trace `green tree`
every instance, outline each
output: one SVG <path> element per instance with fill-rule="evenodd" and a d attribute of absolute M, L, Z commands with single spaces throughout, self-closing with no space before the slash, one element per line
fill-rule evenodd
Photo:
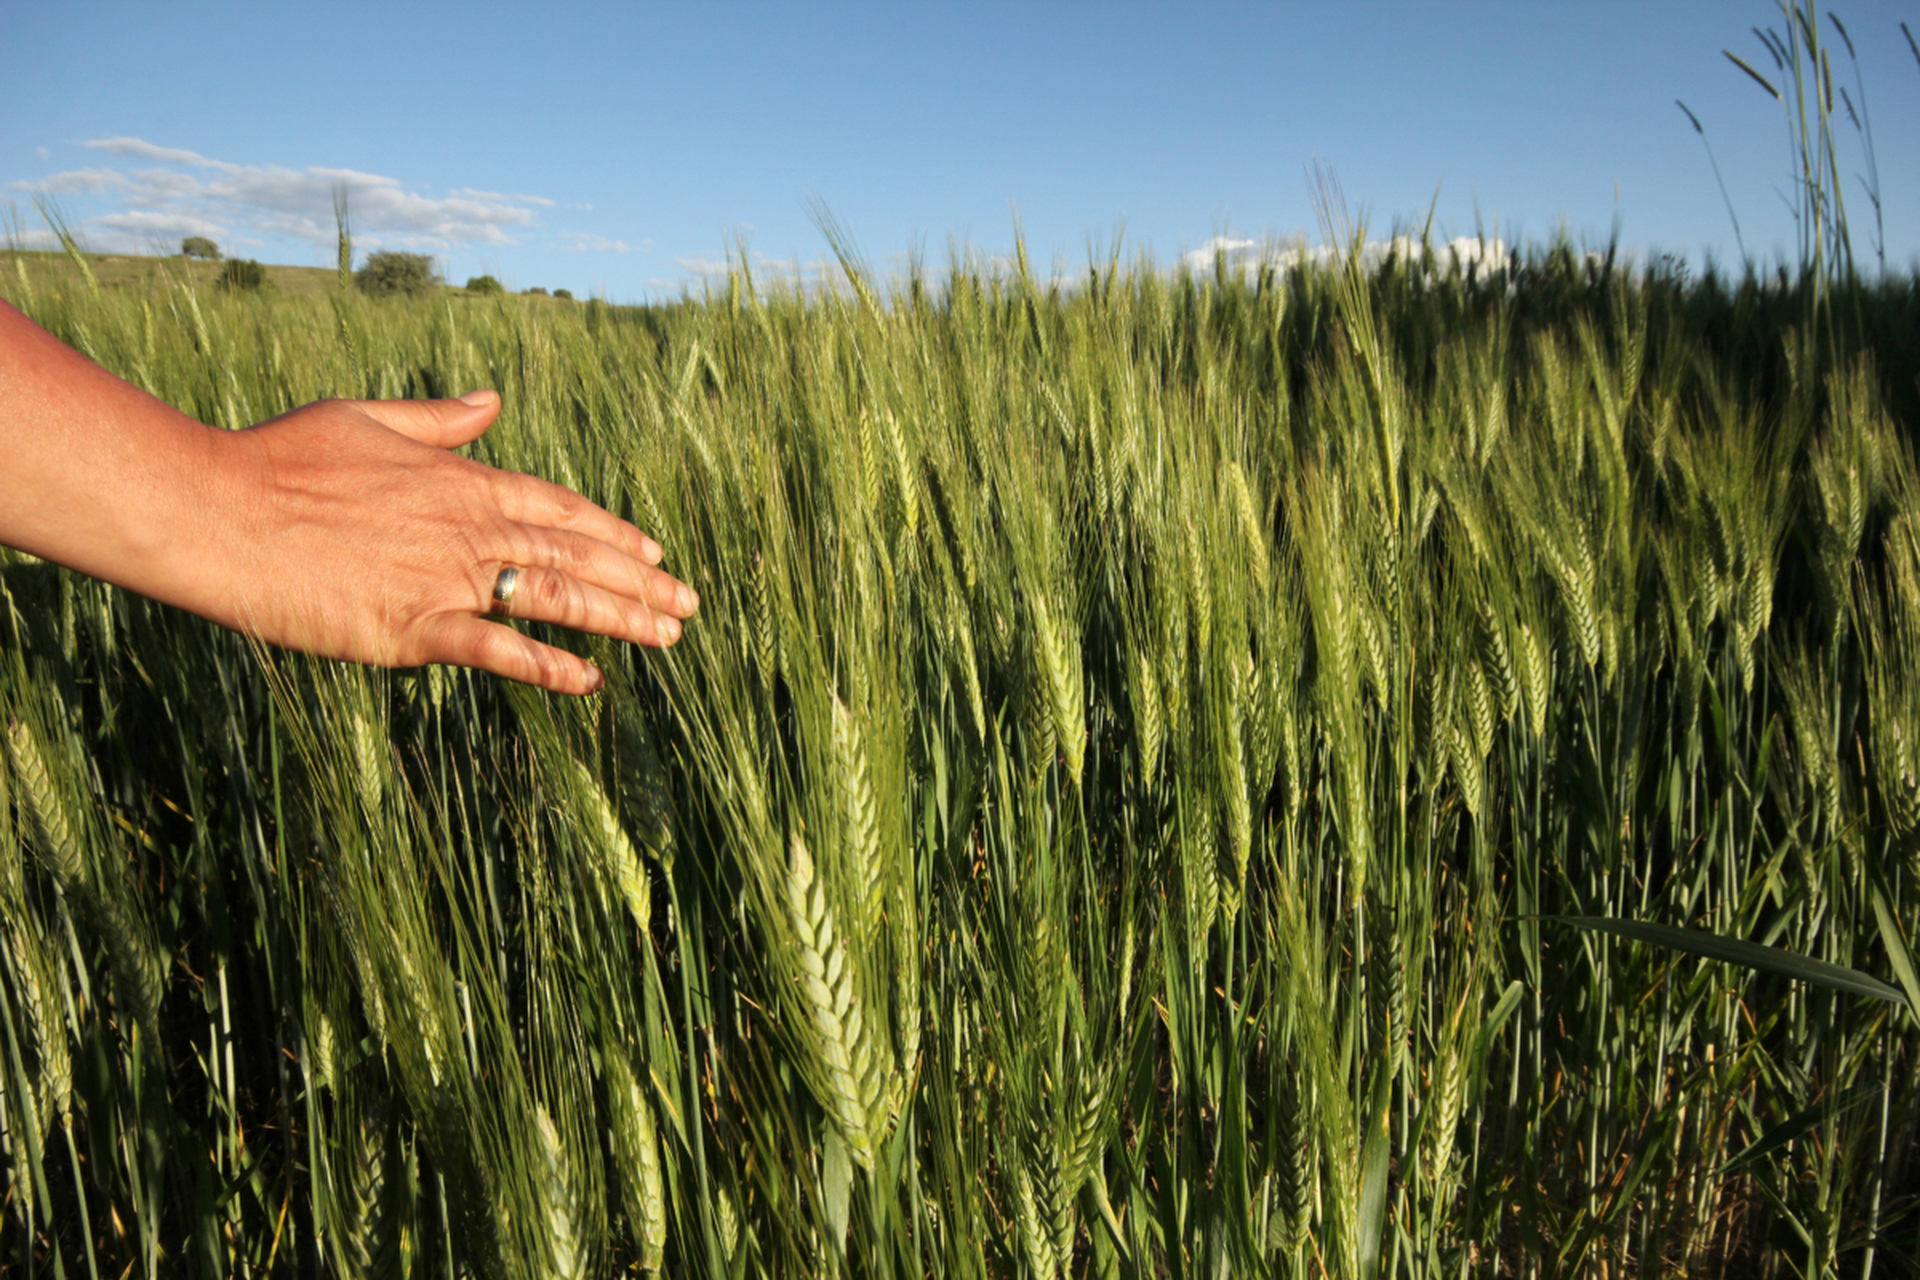
<path fill-rule="evenodd" d="M 264 266 L 256 260 L 244 260 L 234 259 L 225 262 L 217 282 L 219 288 L 231 291 L 257 291 L 267 284 L 267 274 Z"/>
<path fill-rule="evenodd" d="M 208 238 L 199 236 L 190 236 L 181 241 L 181 254 L 188 258 L 218 261 L 222 257 L 221 252 L 215 242 Z"/>
<path fill-rule="evenodd" d="M 505 292 L 504 287 L 496 278 L 490 275 L 482 275 L 467 279 L 465 287 L 468 292 L 485 295 L 499 294 Z"/>
<path fill-rule="evenodd" d="M 356 285 L 364 292 L 377 296 L 400 294 L 418 296 L 426 294 L 438 285 L 429 255 L 389 251 L 380 251 L 370 255 L 355 275 Z"/>

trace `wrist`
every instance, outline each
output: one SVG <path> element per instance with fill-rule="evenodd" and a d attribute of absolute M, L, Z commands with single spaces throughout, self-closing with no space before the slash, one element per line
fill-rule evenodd
<path fill-rule="evenodd" d="M 231 579 L 248 573 L 249 547 L 242 521 L 254 466 L 245 432 L 223 431 L 178 413 L 171 422 L 157 424 L 142 461 L 152 468 L 140 489 L 140 497 L 115 514 L 114 526 L 122 563 L 95 574 L 135 592 L 236 629 L 241 619 L 231 615 L 235 596 Z"/>

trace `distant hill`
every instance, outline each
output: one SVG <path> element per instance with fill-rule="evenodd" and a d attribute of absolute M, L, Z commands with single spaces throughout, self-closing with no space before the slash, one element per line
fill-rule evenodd
<path fill-rule="evenodd" d="M 175 256 L 88 253 L 84 255 L 98 283 L 104 288 L 149 287 L 162 275 L 178 280 L 190 280 L 212 289 L 224 264 Z M 267 287 L 280 296 L 323 296 L 337 281 L 337 271 L 331 267 L 311 267 L 265 264 Z M 13 258 L 24 259 L 32 273 L 75 273 L 69 257 L 61 251 L 13 250 L 0 248 L 0 265 L 9 277 L 14 274 Z M 461 287 L 443 286 L 443 293 L 454 296 L 477 296 Z M 544 293 L 514 295 L 555 301 Z"/>

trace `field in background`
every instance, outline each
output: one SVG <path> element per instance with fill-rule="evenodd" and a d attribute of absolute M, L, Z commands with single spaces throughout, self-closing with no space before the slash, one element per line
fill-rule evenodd
<path fill-rule="evenodd" d="M 99 287 L 111 291 L 127 290 L 162 291 L 170 287 L 191 287 L 210 292 L 215 290 L 225 264 L 176 256 L 163 257 L 23 250 L 0 247 L 0 275 L 16 275 L 12 260 L 19 257 L 32 273 L 57 287 L 78 288 L 84 284 L 74 258 L 83 258 Z M 335 268 L 303 267 L 264 263 L 266 291 L 282 298 L 323 299 L 338 286 L 338 274 Z M 464 298 L 478 297 L 461 287 L 447 286 L 441 291 L 444 296 Z M 554 301 L 545 295 L 524 295 L 531 301 Z"/>
<path fill-rule="evenodd" d="M 235 428 L 319 397 L 504 393 L 506 412 L 475 455 L 572 485 L 654 533 L 705 607 L 668 655 L 567 636 L 610 674 L 603 695 L 563 701 L 456 670 L 384 673 L 253 651 L 235 635 L 13 554 L 1 554 L 0 1091 L 8 1175 L 0 1266 L 81 1274 L 752 1275 L 1895 1275 L 1920 1267 L 1914 1176 L 1916 985 L 1906 946 L 1920 931 L 1920 490 L 1914 471 L 1920 293 L 1907 277 L 1817 295 L 1803 282 L 1648 279 L 1555 249 L 1489 278 L 1320 265 L 1247 280 L 1100 264 L 1069 294 L 961 264 L 945 276 L 807 297 L 738 276 L 707 300 L 653 309 L 375 301 L 341 291 L 231 298 L 177 276 L 95 292 L 40 258 L 1 261 L 0 292 L 97 360 L 206 421 Z"/>

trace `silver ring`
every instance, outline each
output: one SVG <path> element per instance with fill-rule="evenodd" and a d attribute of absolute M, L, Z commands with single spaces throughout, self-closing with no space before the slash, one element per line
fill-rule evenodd
<path fill-rule="evenodd" d="M 516 589 L 520 573 L 518 568 L 512 566 L 502 567 L 496 578 L 492 591 L 492 597 L 488 612 L 490 617 L 504 619 L 509 617 L 512 600 Z"/>

